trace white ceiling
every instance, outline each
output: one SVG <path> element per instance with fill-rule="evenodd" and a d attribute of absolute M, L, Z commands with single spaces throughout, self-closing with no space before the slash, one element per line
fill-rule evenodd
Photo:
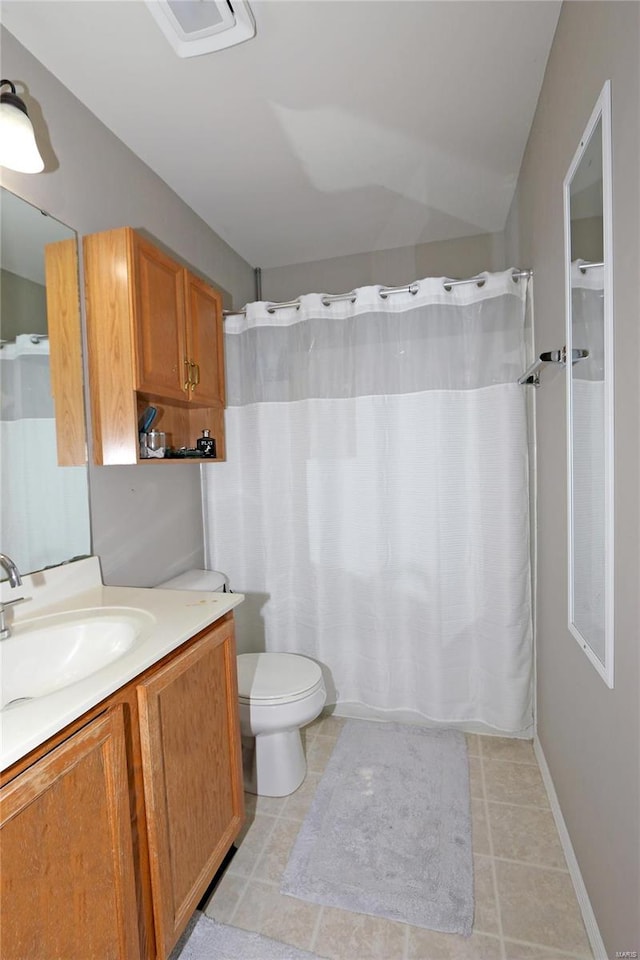
<path fill-rule="evenodd" d="M 181 59 L 175 54 L 142 0 L 3 0 L 2 23 L 91 110 L 250 264 L 269 267 L 502 230 L 513 194 L 560 8 L 557 0 L 442 0 L 250 0 L 257 27 L 256 37 L 240 45 L 200 57 Z"/>

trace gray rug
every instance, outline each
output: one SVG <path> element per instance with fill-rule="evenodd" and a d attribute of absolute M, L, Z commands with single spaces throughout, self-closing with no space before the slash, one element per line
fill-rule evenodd
<path fill-rule="evenodd" d="M 188 938 L 172 956 L 172 960 L 228 960 L 320 960 L 315 955 L 260 935 L 222 924 L 202 914 L 188 933 Z"/>
<path fill-rule="evenodd" d="M 301 899 L 369 915 L 380 916 L 429 929 L 469 936 L 472 928 L 474 905 L 469 782 L 466 743 L 463 733 L 401 724 L 351 720 L 345 725 L 315 795 L 314 801 L 298 836 L 283 877 L 281 892 Z"/>

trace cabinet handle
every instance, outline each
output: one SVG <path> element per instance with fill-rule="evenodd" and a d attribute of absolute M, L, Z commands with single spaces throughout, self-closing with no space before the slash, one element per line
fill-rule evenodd
<path fill-rule="evenodd" d="M 194 363 L 193 365 L 195 369 L 195 380 L 194 385 L 197 386 L 200 382 L 200 370 L 199 365 L 198 363 Z"/>
<path fill-rule="evenodd" d="M 189 360 L 189 388 L 192 392 L 194 390 L 197 384 L 197 380 L 195 378 L 192 374 L 192 371 L 195 371 L 196 367 L 195 361 Z"/>
<path fill-rule="evenodd" d="M 186 379 L 183 385 L 183 389 L 188 393 L 189 388 L 193 389 L 193 385 L 191 379 L 191 362 L 185 357 L 184 362 L 186 369 Z"/>

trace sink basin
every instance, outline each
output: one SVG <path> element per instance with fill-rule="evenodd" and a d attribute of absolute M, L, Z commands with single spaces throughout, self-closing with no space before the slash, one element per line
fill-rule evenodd
<path fill-rule="evenodd" d="M 155 618 L 146 611 L 124 607 L 107 607 L 73 611 L 36 618 L 13 625 L 11 637 L 0 643 L 1 690 L 0 709 L 7 709 L 29 700 L 46 696 L 80 681 L 106 667 L 126 654 L 146 638 L 155 622 Z"/>

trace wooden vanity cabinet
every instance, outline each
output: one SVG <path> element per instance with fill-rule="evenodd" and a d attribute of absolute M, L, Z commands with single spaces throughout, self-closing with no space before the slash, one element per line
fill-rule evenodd
<path fill-rule="evenodd" d="M 153 904 L 158 955 L 168 956 L 242 826 L 243 796 L 238 727 L 236 661 L 231 624 L 226 624 L 206 635 L 187 651 L 160 669 L 138 686 L 144 791 L 147 810 Z"/>
<path fill-rule="evenodd" d="M 36 750 L 33 757 L 15 764 L 16 772 L 6 771 L 0 799 L 1 837 L 1 960 L 166 960 L 241 828 L 244 816 L 233 616 L 227 615 L 145 672 Z"/>
<path fill-rule="evenodd" d="M 158 416 L 152 427 L 166 432 L 169 446 L 194 448 L 204 428 L 216 439 L 217 459 L 224 460 L 224 415 L 225 393 L 222 300 L 219 292 L 128 226 L 84 237 L 84 260 L 90 388 L 95 462 L 100 464 L 139 463 L 138 418 L 147 405 L 157 406 Z M 144 461 L 158 464 L 174 461 Z"/>
<path fill-rule="evenodd" d="M 87 960 L 88 956 L 108 960 L 140 960 L 140 951 L 123 708 L 118 705 L 94 720 L 3 788 L 1 808 L 2 882 L 1 886 L 2 960 Z"/>

